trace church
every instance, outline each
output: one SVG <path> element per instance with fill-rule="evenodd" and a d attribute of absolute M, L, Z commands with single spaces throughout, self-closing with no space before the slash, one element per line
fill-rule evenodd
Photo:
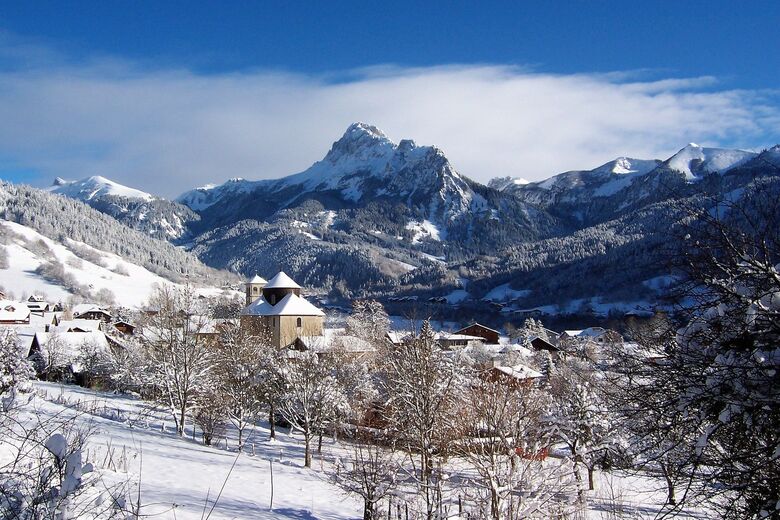
<path fill-rule="evenodd" d="M 241 314 L 241 327 L 267 335 L 271 345 L 278 348 L 290 346 L 298 337 L 315 336 L 323 336 L 324 313 L 301 296 L 301 287 L 284 272 L 280 272 L 268 281 L 257 275 L 246 284 L 246 305 Z"/>

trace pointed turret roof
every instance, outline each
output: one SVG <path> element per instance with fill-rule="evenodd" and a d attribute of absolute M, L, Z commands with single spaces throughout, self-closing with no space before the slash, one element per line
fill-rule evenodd
<path fill-rule="evenodd" d="M 248 282 L 251 284 L 265 284 L 268 282 L 263 278 L 258 275 L 258 274 L 254 274 L 256 275 Z"/>
<path fill-rule="evenodd" d="M 273 306 L 262 297 L 258 299 L 242 310 L 241 314 L 247 316 L 324 316 L 323 312 L 304 298 L 293 294 L 288 294 Z"/>
<path fill-rule="evenodd" d="M 263 289 L 301 289 L 301 286 L 299 285 L 286 274 L 282 271 L 281 271 L 271 279 Z"/>

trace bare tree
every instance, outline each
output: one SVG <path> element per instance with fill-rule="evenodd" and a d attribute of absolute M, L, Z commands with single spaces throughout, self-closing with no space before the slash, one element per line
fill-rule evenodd
<path fill-rule="evenodd" d="M 333 358 L 327 356 L 319 357 L 313 352 L 283 351 L 279 354 L 279 364 L 283 385 L 279 394 L 278 409 L 285 419 L 303 432 L 305 446 L 304 465 L 311 468 L 311 443 L 313 436 L 320 432 L 336 417 L 346 411 L 348 404 L 344 389 L 336 376 L 336 366 Z"/>
<path fill-rule="evenodd" d="M 143 338 L 146 353 L 147 369 L 161 401 L 168 409 L 176 425 L 178 434 L 183 436 L 187 412 L 196 403 L 200 386 L 205 382 L 207 373 L 210 367 L 209 350 L 204 339 L 199 334 L 205 325 L 205 317 L 196 313 L 194 293 L 189 285 L 179 288 L 169 285 L 164 285 L 156 290 L 150 299 L 149 305 L 154 311 L 143 324 Z"/>
<path fill-rule="evenodd" d="M 350 455 L 348 461 L 338 460 L 333 479 L 346 493 L 358 496 L 363 500 L 364 505 L 363 520 L 375 520 L 380 518 L 378 504 L 390 495 L 396 487 L 400 465 L 392 449 L 383 446 L 368 433 L 358 437 L 350 447 Z"/>
<path fill-rule="evenodd" d="M 493 519 L 551 516 L 553 512 L 559 512 L 565 501 L 560 499 L 571 487 L 571 469 L 564 461 L 545 461 L 547 450 L 553 441 L 545 419 L 552 410 L 552 402 L 547 394 L 526 383 L 489 377 L 486 373 L 473 379 L 466 392 L 458 422 L 458 433 L 454 449 L 476 472 L 477 478 L 464 480 L 465 494 L 473 499 L 484 516 Z"/>
<path fill-rule="evenodd" d="M 425 321 L 418 336 L 405 344 L 390 348 L 384 362 L 384 392 L 388 399 L 387 410 L 397 442 L 404 446 L 413 464 L 415 452 L 419 457 L 418 475 L 421 495 L 425 501 L 426 517 L 430 520 L 434 515 L 436 489 L 433 482 L 434 462 L 436 455 L 445 451 L 452 439 L 454 427 L 452 419 L 456 413 L 454 406 L 457 401 L 461 373 L 460 366 L 444 353 L 435 340 L 434 333 L 429 322 Z"/>

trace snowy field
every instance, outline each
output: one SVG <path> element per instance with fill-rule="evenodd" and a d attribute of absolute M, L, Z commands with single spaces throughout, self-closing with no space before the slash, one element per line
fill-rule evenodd
<path fill-rule="evenodd" d="M 359 518 L 362 505 L 357 501 L 344 496 L 338 488 L 328 482 L 316 456 L 312 470 L 303 468 L 303 443 L 283 429 L 278 433 L 276 442 L 268 442 L 268 429 L 260 427 L 250 434 L 247 451 L 237 456 L 235 435 L 230 432 L 226 435 L 228 446 L 225 450 L 225 437 L 219 440 L 219 447 L 203 446 L 199 436 L 193 442 L 191 428 L 186 439 L 178 438 L 170 419 L 144 402 L 131 398 L 99 393 L 73 386 L 39 382 L 35 385 L 39 394 L 31 404 L 40 414 L 61 415 L 66 407 L 78 408 L 81 412 L 71 411 L 95 430 L 88 443 L 87 458 L 101 468 L 110 451 L 115 466 L 141 487 L 142 514 L 162 519 L 200 519 L 208 496 L 209 510 L 224 483 L 224 490 L 210 518 L 215 519 L 257 518 L 326 519 Z M 273 510 L 270 510 L 270 463 L 273 459 L 274 493 Z M 226 479 L 235 461 L 230 477 Z"/>
<path fill-rule="evenodd" d="M 194 441 L 189 427 L 185 438 L 176 437 L 171 419 L 149 403 L 129 397 L 97 392 L 69 385 L 35 382 L 36 396 L 26 408 L 25 420 L 31 423 L 49 417 L 76 417 L 79 425 L 92 431 L 86 450 L 86 459 L 113 479 L 130 481 L 131 496 L 137 496 L 140 482 L 141 514 L 163 519 L 201 519 L 213 508 L 210 519 L 257 518 L 286 518 L 304 520 L 362 518 L 362 504 L 354 498 L 346 496 L 327 479 L 335 458 L 346 456 L 346 448 L 326 438 L 322 456 L 315 455 L 312 469 L 304 469 L 302 438 L 283 428 L 279 429 L 276 441 L 269 441 L 269 430 L 259 425 L 249 435 L 245 452 L 237 455 L 235 431 L 228 430 L 212 447 L 204 446 L 198 435 Z M 586 517 L 596 519 L 633 518 L 653 518 L 659 511 L 664 495 L 663 482 L 654 478 L 597 472 L 597 490 L 589 494 L 589 507 Z M 456 459 L 447 464 L 455 477 L 468 473 Z M 449 518 L 457 518 L 453 491 Z M 271 509 L 271 464 L 273 464 L 273 509 Z M 684 515 L 689 518 L 707 518 L 704 514 Z"/>

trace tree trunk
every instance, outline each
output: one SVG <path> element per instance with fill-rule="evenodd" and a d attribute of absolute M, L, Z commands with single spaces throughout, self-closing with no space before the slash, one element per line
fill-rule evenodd
<path fill-rule="evenodd" d="M 243 437 L 243 426 L 242 428 L 238 428 L 238 451 L 242 453 L 243 443 L 242 441 Z"/>
<path fill-rule="evenodd" d="M 177 432 L 179 436 L 183 436 L 184 432 L 185 425 L 186 411 L 186 405 L 182 404 L 180 411 L 180 415 L 179 420 L 177 426 Z"/>
<path fill-rule="evenodd" d="M 592 467 L 588 467 L 588 482 L 590 492 L 595 490 L 594 474 L 595 472 Z"/>
<path fill-rule="evenodd" d="M 310 468 L 312 460 L 311 455 L 311 449 L 310 445 L 311 441 L 311 436 L 310 432 L 307 427 L 304 431 L 305 443 L 305 467 Z"/>
<path fill-rule="evenodd" d="M 673 506 L 677 506 L 675 487 L 668 469 L 667 465 L 661 462 L 660 466 L 667 485 L 667 504 Z"/>
<path fill-rule="evenodd" d="M 318 442 L 318 444 L 317 453 L 321 455 L 322 453 L 323 434 L 321 430 L 319 433 Z"/>
<path fill-rule="evenodd" d="M 364 499 L 364 505 L 363 520 L 373 520 L 373 513 L 372 502 L 368 499 Z"/>
<path fill-rule="evenodd" d="M 276 437 L 275 426 L 275 408 L 273 404 L 271 402 L 270 407 L 269 415 L 270 435 L 269 439 L 275 439 Z"/>

